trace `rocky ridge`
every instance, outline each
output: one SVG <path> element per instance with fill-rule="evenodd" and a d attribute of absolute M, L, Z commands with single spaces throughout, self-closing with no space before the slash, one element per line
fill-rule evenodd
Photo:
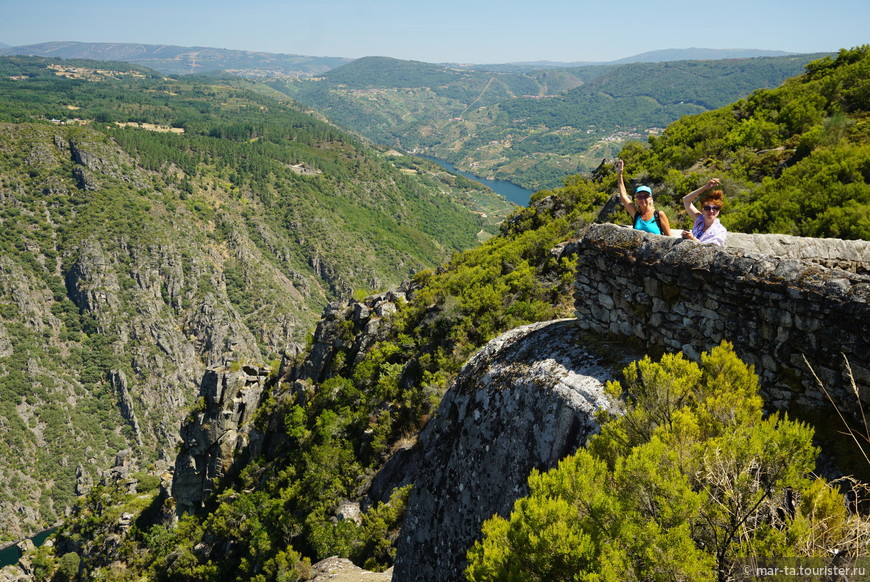
<path fill-rule="evenodd" d="M 586 347 L 575 320 L 559 320 L 516 328 L 491 341 L 465 365 L 445 395 L 434 418 L 421 433 L 417 444 L 407 457 L 395 458 L 403 469 L 393 474 L 414 483 L 398 544 L 394 581 L 448 581 L 464 579 L 465 552 L 479 536 L 483 521 L 496 513 L 506 515 L 515 501 L 527 492 L 527 480 L 531 469 L 546 470 L 555 466 L 561 458 L 574 452 L 598 428 L 593 416 L 598 409 L 609 409 L 610 403 L 603 391 L 603 384 L 613 376 Z M 394 472 L 389 462 L 384 473 Z"/>
<path fill-rule="evenodd" d="M 250 424 L 263 392 L 298 394 L 311 390 L 312 386 L 351 368 L 363 358 L 368 349 L 389 333 L 389 317 L 411 291 L 406 283 L 400 289 L 369 296 L 362 301 L 334 302 L 327 306 L 315 330 L 311 347 L 300 361 L 293 350 L 288 350 L 277 382 L 267 369 L 245 366 L 234 370 L 226 366 L 211 367 L 205 372 L 199 394 L 199 405 L 187 418 L 182 428 L 181 450 L 176 459 L 172 493 L 178 515 L 196 512 L 212 490 L 219 486 L 222 479 L 232 473 L 232 468 L 243 465 L 245 460 L 261 454 L 271 455 L 282 441 L 279 434 L 265 434 Z M 351 355 L 339 362 L 336 358 L 340 351 Z"/>
<path fill-rule="evenodd" d="M 267 369 L 244 365 L 237 369 L 222 367 L 209 369 L 204 376 L 200 390 L 201 406 L 190 415 L 181 430 L 181 450 L 176 458 L 172 487 L 172 494 L 178 514 L 191 513 L 201 508 L 202 504 L 216 484 L 233 473 L 233 467 L 247 460 L 246 450 L 249 442 L 248 425 L 256 412 L 266 382 L 271 372 Z"/>

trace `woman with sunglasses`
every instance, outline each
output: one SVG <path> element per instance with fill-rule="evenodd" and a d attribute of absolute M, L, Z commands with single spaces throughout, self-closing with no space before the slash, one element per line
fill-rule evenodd
<path fill-rule="evenodd" d="M 619 158 L 616 163 L 620 201 L 633 220 L 633 225 L 635 229 L 666 236 L 671 236 L 671 231 L 668 219 L 664 212 L 655 209 L 651 189 L 646 186 L 638 186 L 635 192 L 634 202 L 629 198 L 624 184 L 623 175 L 624 161 Z"/>
<path fill-rule="evenodd" d="M 716 244 L 724 247 L 727 231 L 719 219 L 719 214 L 724 203 L 724 192 L 717 187 L 721 184 L 719 179 L 713 178 L 704 185 L 683 197 L 682 201 L 686 210 L 695 222 L 691 231 L 682 231 L 682 237 L 702 243 Z M 700 197 L 701 211 L 692 202 Z"/>

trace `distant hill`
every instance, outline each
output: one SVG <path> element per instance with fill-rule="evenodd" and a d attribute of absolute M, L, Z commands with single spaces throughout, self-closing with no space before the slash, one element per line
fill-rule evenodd
<path fill-rule="evenodd" d="M 199 47 L 121 43 L 48 42 L 38 44 L 0 49 L 0 55 L 23 55 L 70 59 L 86 59 L 129 62 L 141 65 L 165 74 L 177 75 L 210 73 L 221 71 L 243 76 L 305 76 L 319 74 L 348 62 L 353 59 L 338 57 L 319 57 Z"/>
<path fill-rule="evenodd" d="M 546 69 L 575 68 L 579 67 L 635 63 L 646 63 L 691 60 L 714 60 L 785 56 L 792 54 L 787 52 L 755 49 L 720 49 L 688 48 L 686 49 L 666 49 L 647 52 L 617 60 L 604 62 L 592 61 L 577 61 L 573 62 L 545 61 L 516 62 L 499 64 L 447 64 L 451 66 L 483 71 L 514 72 L 525 72 Z"/>
<path fill-rule="evenodd" d="M 484 177 L 509 180 L 532 190 L 559 187 L 566 175 L 593 170 L 603 159 L 613 157 L 627 140 L 643 139 L 683 116 L 721 107 L 758 89 L 776 87 L 786 79 L 801 73 L 807 63 L 824 54 L 752 58 L 587 65 L 582 67 L 520 71 L 449 67 L 378 57 L 366 57 L 330 71 L 315 79 L 278 80 L 272 86 L 382 145 L 423 153 L 448 160 L 461 169 Z"/>
<path fill-rule="evenodd" d="M 7 48 L 11 46 L 5 43 L 0 42 L 0 48 Z"/>
<path fill-rule="evenodd" d="M 647 62 L 660 62 L 690 60 L 713 60 L 787 56 L 795 54 L 783 51 L 748 49 L 720 49 L 688 48 L 686 49 L 667 49 L 651 51 L 614 61 L 610 64 L 617 64 Z"/>
<path fill-rule="evenodd" d="M 22 46 L 11 46 L 0 42 L 0 55 L 23 55 L 70 59 L 87 59 L 129 62 L 151 68 L 161 73 L 174 75 L 225 72 L 241 76 L 269 77 L 274 76 L 302 77 L 321 74 L 354 60 L 346 57 L 324 57 L 258 52 L 202 47 L 124 43 L 93 43 L 69 41 L 56 41 Z M 538 61 L 492 64 L 440 63 L 450 68 L 511 73 L 638 62 L 656 62 L 686 60 L 710 60 L 789 55 L 785 52 L 753 49 L 718 49 L 688 48 L 652 51 L 610 62 L 576 61 L 572 62 Z"/>

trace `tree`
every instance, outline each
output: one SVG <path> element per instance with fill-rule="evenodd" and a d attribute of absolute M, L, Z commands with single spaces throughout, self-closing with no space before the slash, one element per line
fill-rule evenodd
<path fill-rule="evenodd" d="M 509 517 L 495 516 L 483 525 L 483 538 L 469 550 L 467 575 L 471 581 L 510 580 L 694 580 L 728 580 L 736 559 L 748 556 L 859 556 L 867 553 L 867 521 L 847 510 L 843 495 L 824 480 L 810 477 L 818 450 L 812 445 L 813 431 L 809 426 L 775 414 L 765 417 L 754 370 L 739 360 L 730 344 L 724 342 L 695 364 L 679 354 L 664 356 L 659 363 L 646 358 L 624 369 L 624 383 L 610 382 L 606 390 L 622 404 L 620 414 L 601 413 L 601 433 L 590 439 L 588 445 L 547 473 L 533 472 L 529 480 L 529 496 L 517 500 Z"/>

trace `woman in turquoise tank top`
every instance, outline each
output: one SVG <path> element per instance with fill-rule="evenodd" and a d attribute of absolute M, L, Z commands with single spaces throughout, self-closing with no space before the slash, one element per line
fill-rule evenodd
<path fill-rule="evenodd" d="M 624 183 L 623 175 L 624 161 L 619 159 L 616 163 L 620 201 L 633 220 L 633 227 L 638 230 L 667 236 L 671 236 L 669 221 L 665 213 L 655 209 L 651 189 L 647 186 L 638 186 L 635 192 L 634 202 L 629 198 Z"/>

